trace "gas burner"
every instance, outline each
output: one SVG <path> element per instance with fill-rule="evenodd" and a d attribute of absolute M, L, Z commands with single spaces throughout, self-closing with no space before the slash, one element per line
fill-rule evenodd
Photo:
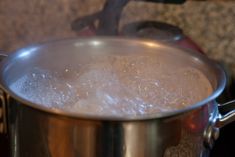
<path fill-rule="evenodd" d="M 118 29 L 119 23 L 123 9 L 130 1 L 143 1 L 147 2 L 164 3 L 177 4 L 181 4 L 185 2 L 187 0 L 106 0 L 102 9 L 102 10 L 99 11 L 90 15 L 89 15 L 75 19 L 71 24 L 71 29 L 76 32 L 78 32 L 78 35 L 82 35 L 87 34 L 86 32 L 88 29 L 88 35 L 92 34 L 95 35 L 101 35 L 112 36 L 117 35 L 119 34 Z M 163 23 L 160 23 L 154 24 L 156 22 L 153 22 L 153 27 L 173 27 L 169 25 L 167 26 Z M 81 33 L 79 32 L 84 31 L 85 28 L 86 29 L 85 33 Z M 98 21 L 98 23 L 95 27 L 95 21 Z M 151 25 L 152 22 L 149 23 Z"/>
<path fill-rule="evenodd" d="M 155 21 L 141 21 L 139 22 L 135 22 L 125 25 L 122 29 L 121 35 L 132 37 L 137 37 L 151 39 L 165 41 L 170 42 L 174 42 L 179 40 L 182 39 L 183 35 L 183 31 L 179 27 L 166 23 Z"/>

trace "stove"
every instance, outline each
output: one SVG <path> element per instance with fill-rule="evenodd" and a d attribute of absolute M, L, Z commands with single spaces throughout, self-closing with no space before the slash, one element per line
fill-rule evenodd
<path fill-rule="evenodd" d="M 184 47 L 189 48 L 196 50 L 201 53 L 204 53 L 197 44 L 184 34 L 183 30 L 178 27 L 165 23 L 154 21 L 142 21 L 138 22 L 131 23 L 123 27 L 119 35 L 131 37 L 145 38 L 155 40 L 160 40 L 164 42 L 168 42 L 179 45 Z M 235 141 L 235 135 L 232 134 L 235 132 L 235 123 L 231 123 L 223 128 L 221 130 L 219 139 L 215 143 L 214 147 L 211 151 L 210 157 L 233 157 L 235 153 L 235 149 L 233 149 L 233 145 L 229 144 Z M 230 70 L 226 68 L 228 77 L 229 77 L 226 89 L 223 93 L 218 100 L 218 102 L 224 102 L 231 99 L 235 98 L 235 94 L 234 90 L 235 80 L 230 74 Z M 9 137 L 0 135 L 0 155 L 6 157 L 10 157 Z M 89 35 L 94 35 L 94 30 L 85 29 L 82 31 L 78 32 L 78 34 Z M 222 114 L 235 107 L 235 106 L 229 106 L 228 108 L 224 108 L 221 111 Z"/>
<path fill-rule="evenodd" d="M 220 129 L 220 135 L 213 148 L 211 152 L 211 156 L 209 157 L 234 157 L 235 152 L 234 145 L 231 143 L 234 143 L 235 139 L 235 122 L 233 122 Z M 224 68 L 227 74 L 227 81 L 228 79 L 227 85 L 223 93 L 218 99 L 217 101 L 222 104 L 222 103 L 227 101 L 230 100 L 234 100 L 235 98 L 235 79 L 233 75 L 231 73 L 231 69 L 230 69 L 223 63 L 220 64 L 224 67 Z M 222 114 L 228 113 L 226 112 L 230 111 L 235 108 L 235 104 L 234 103 L 219 111 Z"/>
<path fill-rule="evenodd" d="M 119 31 L 117 27 L 123 7 L 130 1 L 128 0 L 109 0 L 105 5 L 102 11 L 80 18 L 76 19 L 71 25 L 72 30 L 76 31 L 79 36 L 107 35 L 115 35 L 133 37 L 143 38 L 156 40 L 160 40 L 164 42 L 168 42 L 182 46 L 188 48 L 195 50 L 201 53 L 204 53 L 202 49 L 189 37 L 184 34 L 183 30 L 177 27 L 170 24 L 164 23 L 157 21 L 139 21 L 131 23 L 126 25 Z M 220 130 L 220 137 L 215 143 L 214 147 L 211 151 L 210 157 L 234 157 L 235 151 L 231 143 L 235 141 L 235 134 L 234 136 L 235 128 L 235 123 L 231 123 Z M 235 98 L 235 78 L 232 77 L 232 75 L 229 75 L 230 71 L 228 68 L 227 71 L 229 77 L 227 87 L 223 94 L 219 97 L 218 102 L 222 103 L 228 100 L 231 100 Z M 9 137 L 0 135 L 0 156 L 10 157 Z M 186 0 L 181 0 L 177 1 L 173 0 L 166 1 L 170 3 L 173 2 L 182 3 Z M 228 109 L 235 108 L 235 106 L 229 106 L 230 107 L 221 111 L 225 113 Z M 161 2 L 161 0 L 147 0 L 150 1 Z M 97 26 L 94 22 L 99 20 L 99 24 Z"/>

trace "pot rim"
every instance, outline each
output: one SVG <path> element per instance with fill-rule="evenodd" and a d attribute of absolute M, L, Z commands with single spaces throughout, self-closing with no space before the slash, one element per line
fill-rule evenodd
<path fill-rule="evenodd" d="M 0 88 L 4 90 L 8 95 L 24 105 L 32 108 L 36 110 L 42 111 L 48 114 L 52 114 L 60 116 L 74 118 L 92 120 L 118 121 L 135 121 L 146 120 L 176 116 L 180 114 L 186 113 L 205 105 L 215 100 L 223 91 L 225 87 L 226 83 L 226 76 L 224 71 L 220 65 L 214 61 L 197 52 L 193 50 L 180 47 L 180 46 L 152 40 L 145 39 L 141 39 L 125 37 L 80 37 L 78 38 L 72 38 L 55 40 L 48 42 L 42 42 L 35 45 L 38 47 L 49 45 L 52 43 L 63 41 L 87 39 L 93 39 L 98 40 L 102 39 L 109 40 L 124 40 L 136 42 L 148 42 L 155 43 L 159 44 L 163 46 L 169 46 L 173 48 L 179 49 L 192 55 L 196 56 L 204 61 L 208 62 L 207 64 L 215 71 L 217 78 L 217 86 L 212 94 L 203 100 L 179 110 L 175 110 L 167 112 L 155 113 L 151 114 L 137 115 L 127 116 L 123 117 L 119 116 L 111 116 L 91 115 L 76 113 L 65 111 L 59 109 L 49 108 L 42 105 L 36 103 L 32 103 L 32 102 L 19 96 L 12 91 L 9 87 L 6 82 L 2 77 L 4 69 L 8 62 L 11 62 L 12 59 L 23 50 L 32 47 L 32 45 L 17 50 L 12 53 L 5 59 L 4 59 L 0 65 Z"/>

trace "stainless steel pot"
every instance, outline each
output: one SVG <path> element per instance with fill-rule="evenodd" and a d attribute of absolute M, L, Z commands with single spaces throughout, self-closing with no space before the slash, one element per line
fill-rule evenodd
<path fill-rule="evenodd" d="M 211 147 L 219 135 L 219 129 L 231 121 L 235 120 L 235 109 L 223 116 L 218 112 L 218 105 L 215 100 L 220 95 L 224 88 L 225 84 L 225 75 L 222 69 L 215 63 L 202 54 L 196 53 L 177 47 L 153 41 L 116 38 L 108 38 L 100 37 L 98 38 L 90 38 L 70 39 L 37 45 L 27 47 L 19 50 L 5 58 L 1 63 L 0 72 L 0 81 L 3 91 L 0 96 L 2 109 L 1 114 L 2 118 L 1 131 L 8 134 L 11 140 L 11 157 L 18 157 L 79 157 L 171 157 L 175 156 L 186 157 L 203 157 L 207 156 Z M 9 87 L 15 80 L 23 75 L 32 67 L 41 67 L 58 70 L 67 66 L 72 66 L 82 62 L 83 55 L 122 53 L 144 53 L 142 52 L 160 53 L 187 63 L 203 72 L 206 75 L 213 87 L 214 91 L 212 95 L 202 101 L 192 105 L 184 109 L 165 113 L 139 116 L 137 117 L 119 117 L 91 116 L 50 109 L 29 101 L 19 96 L 13 91 Z"/>

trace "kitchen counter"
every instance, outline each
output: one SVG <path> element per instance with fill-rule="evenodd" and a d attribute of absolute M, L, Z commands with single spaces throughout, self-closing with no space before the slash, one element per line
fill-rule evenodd
<path fill-rule="evenodd" d="M 210 1 L 189 1 L 182 5 L 168 5 L 139 2 L 132 2 L 127 5 L 123 12 L 120 27 L 127 23 L 134 21 L 147 20 L 155 20 L 165 22 L 179 26 L 184 30 L 185 34 L 189 35 L 192 39 L 198 43 L 209 57 L 224 63 L 232 72 L 232 74 L 235 78 L 235 1 L 223 0 L 219 0 L 216 2 L 208 0 Z M 78 18 L 95 12 L 101 9 L 105 0 L 23 0 L 0 0 L 0 19 L 1 23 L 0 28 L 0 50 L 3 50 L 9 53 L 14 50 L 29 44 L 70 37 L 75 37 L 76 33 L 71 30 L 71 22 Z M 227 154 L 235 154 L 233 146 L 229 143 L 234 142 L 235 137 L 230 135 L 234 132 L 235 128 L 234 122 L 229 127 L 228 131 L 222 129 L 221 133 L 222 137 L 225 136 L 227 140 L 221 139 L 218 140 L 219 145 L 216 145 L 215 148 L 222 148 L 227 153 L 215 151 L 213 152 L 218 156 L 222 156 L 227 157 Z M 235 92 L 229 93 L 234 96 Z"/>
<path fill-rule="evenodd" d="M 187 35 L 188 35 L 199 44 L 209 57 L 224 62 L 233 70 L 235 75 L 235 53 L 233 53 L 235 46 L 235 1 L 225 1 L 218 0 L 218 2 L 210 1 L 188 1 L 182 5 L 165 5 L 157 3 L 131 2 L 126 6 L 123 12 L 120 26 L 121 26 L 132 21 L 147 20 L 156 20 L 170 23 L 181 27 Z M 0 26 L 0 48 L 6 51 L 11 51 L 28 44 L 51 40 L 76 36 L 76 33 L 71 30 L 70 26 L 71 22 L 77 18 L 97 11 L 101 9 L 104 2 L 104 0 L 69 0 L 54 0 L 50 1 L 44 0 L 17 0 L 13 4 L 11 0 L 0 0 L 0 20 L 2 24 Z"/>
<path fill-rule="evenodd" d="M 125 14 L 123 19 L 123 23 L 127 23 L 131 20 L 136 21 L 140 20 L 147 19 L 162 21 L 170 23 L 178 26 L 182 28 L 186 34 L 193 38 L 203 49 L 209 57 L 226 63 L 229 67 L 234 66 L 235 56 L 234 50 L 235 48 L 235 1 L 221 2 L 202 2 L 190 1 L 192 2 L 187 2 L 183 5 L 155 5 L 143 3 L 142 2 L 137 4 L 131 3 L 125 10 Z M 144 10 L 148 13 L 143 14 L 137 10 Z"/>

